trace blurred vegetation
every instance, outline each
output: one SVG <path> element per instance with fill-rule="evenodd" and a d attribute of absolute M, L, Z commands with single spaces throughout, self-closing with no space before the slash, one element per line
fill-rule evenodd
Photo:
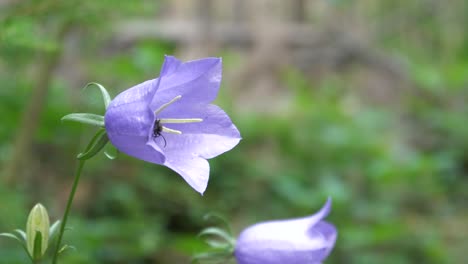
<path fill-rule="evenodd" d="M 327 263 L 382 263 L 463 263 L 468 242 L 468 194 L 468 105 L 468 35 L 466 31 L 468 2 L 460 0 L 447 3 L 426 0 L 370 1 L 323 1 L 339 13 L 358 12 L 362 23 L 372 25 L 373 35 L 368 40 L 377 49 L 398 60 L 406 77 L 405 89 L 396 89 L 402 84 L 390 79 L 390 94 L 400 94 L 396 100 L 373 100 L 372 93 L 357 86 L 373 77 L 362 65 L 352 64 L 341 70 L 310 73 L 292 64 L 284 65 L 276 77 L 290 96 L 287 110 L 272 114 L 238 108 L 232 97 L 244 91 L 234 83 L 224 82 L 218 104 L 225 108 L 242 133 L 243 139 L 235 149 L 210 161 L 211 173 L 209 187 L 202 198 L 177 175 L 168 169 L 122 155 L 115 161 L 107 160 L 103 155 L 87 163 L 75 202 L 65 240 L 78 249 L 63 256 L 63 263 L 189 263 L 189 256 L 206 248 L 196 235 L 206 224 L 202 216 L 209 212 L 220 212 L 230 220 L 237 231 L 258 221 L 296 217 L 310 214 L 319 208 L 329 195 L 334 201 L 332 213 L 328 219 L 338 227 L 339 235 L 336 247 Z M 62 115 L 79 111 L 103 113 L 98 91 L 80 90 L 88 81 L 97 81 L 107 87 L 114 96 L 125 89 L 157 75 L 164 55 L 176 53 L 179 47 L 175 42 L 151 38 L 140 40 L 129 47 L 111 47 L 113 25 L 124 19 L 154 17 L 161 5 L 154 1 L 85 1 L 27 0 L 20 3 L 0 3 L 0 169 L 0 232 L 24 227 L 28 212 L 36 202 L 44 203 L 54 221 L 61 216 L 76 164 L 75 157 L 95 131 L 79 125 L 59 122 Z M 48 74 L 44 103 L 36 120 L 24 121 L 24 113 L 36 98 L 31 97 L 39 86 L 38 80 Z M 15 154 L 15 139 L 22 133 L 31 139 L 26 153 L 21 153 L 22 164 L 12 179 L 5 171 Z M 0 263 L 26 263 L 27 259 L 19 247 L 10 241 L 0 240 Z M 225 76 L 245 59 L 237 51 L 225 48 L 212 55 L 223 56 Z M 37 127 L 24 126 L 37 121 Z M 373 84 L 379 89 L 379 80 Z"/>

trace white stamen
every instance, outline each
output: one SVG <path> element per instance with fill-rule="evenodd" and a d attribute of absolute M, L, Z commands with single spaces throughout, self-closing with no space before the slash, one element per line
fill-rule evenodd
<path fill-rule="evenodd" d="M 192 123 L 201 122 L 204 120 L 200 118 L 162 118 L 160 119 L 156 119 L 158 120 L 160 124 L 166 124 L 175 123 L 173 124 Z M 170 101 L 160 106 L 154 113 L 157 115 L 166 108 L 170 105 L 177 101 L 181 99 L 182 97 L 183 96 L 179 95 L 175 97 Z M 164 126 L 161 126 L 161 131 L 167 133 L 178 134 L 178 135 L 182 134 L 182 132 L 178 130 L 168 128 Z"/>
<path fill-rule="evenodd" d="M 167 103 L 164 104 L 155 111 L 155 115 L 159 114 L 159 113 L 173 103 L 177 101 L 183 97 L 180 95 L 179 95 L 177 96 Z"/>
<path fill-rule="evenodd" d="M 163 132 L 177 134 L 179 135 L 183 133 L 182 132 L 178 130 L 171 129 L 163 126 L 162 129 Z"/>
<path fill-rule="evenodd" d="M 161 124 L 170 123 L 192 123 L 201 122 L 204 120 L 200 118 L 165 118 L 161 118 L 160 121 Z"/>

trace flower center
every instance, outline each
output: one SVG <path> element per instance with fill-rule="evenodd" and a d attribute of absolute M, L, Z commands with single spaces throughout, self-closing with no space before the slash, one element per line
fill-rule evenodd
<path fill-rule="evenodd" d="M 153 137 L 155 137 L 162 136 L 162 132 L 177 134 L 182 134 L 182 131 L 169 128 L 163 125 L 164 124 L 171 124 L 192 123 L 201 122 L 204 120 L 200 118 L 164 118 L 158 119 L 157 117 L 154 124 L 153 133 Z M 183 97 L 180 95 L 178 95 L 170 101 L 169 102 L 164 104 L 157 109 L 154 113 L 157 115 L 161 112 L 166 108 L 175 102 L 181 99 Z"/>

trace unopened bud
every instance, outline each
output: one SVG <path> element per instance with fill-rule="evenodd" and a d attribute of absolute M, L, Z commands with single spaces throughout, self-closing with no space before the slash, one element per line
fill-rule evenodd
<path fill-rule="evenodd" d="M 34 258 L 32 259 L 37 259 L 43 256 L 46 250 L 48 245 L 49 235 L 49 230 L 50 226 L 48 213 L 44 206 L 40 204 L 36 204 L 33 208 L 30 213 L 27 221 L 26 232 L 27 247 L 29 254 Z M 40 238 L 36 236 L 40 234 Z M 34 248 L 39 247 L 41 248 Z M 38 239 L 38 241 L 35 240 Z"/>

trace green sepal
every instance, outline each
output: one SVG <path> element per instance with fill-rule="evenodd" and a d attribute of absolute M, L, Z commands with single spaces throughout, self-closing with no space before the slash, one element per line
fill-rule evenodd
<path fill-rule="evenodd" d="M 229 249 L 233 248 L 231 244 L 228 242 L 224 242 L 219 240 L 213 239 L 206 239 L 203 241 L 211 247 L 211 248 L 218 249 Z"/>
<path fill-rule="evenodd" d="M 109 140 L 106 133 L 105 129 L 99 129 L 88 145 L 85 151 L 79 154 L 78 154 L 77 158 L 80 160 L 85 160 L 89 159 L 94 156 L 102 149 L 103 149 Z"/>
<path fill-rule="evenodd" d="M 235 244 L 235 239 L 227 232 L 220 228 L 214 227 L 210 227 L 201 231 L 198 235 L 199 237 L 206 236 L 211 236 L 218 237 L 227 242 L 225 243 L 233 248 Z M 212 242 L 206 242 L 209 244 Z M 209 240 L 212 241 L 214 240 Z"/>
<path fill-rule="evenodd" d="M 232 236 L 232 230 L 230 225 L 226 218 L 221 215 L 220 214 L 211 212 L 204 215 L 203 219 L 205 220 L 203 221 L 209 221 L 221 223 L 225 228 L 226 232 L 231 236 Z"/>
<path fill-rule="evenodd" d="M 225 263 L 228 259 L 232 257 L 235 250 L 236 239 L 233 236 L 229 225 L 225 218 L 218 214 L 211 213 L 204 216 L 204 220 L 213 220 L 224 225 L 225 229 L 218 227 L 209 227 L 202 230 L 198 235 L 198 237 L 203 237 L 204 242 L 208 244 L 212 248 L 206 252 L 200 253 L 192 257 L 192 263 L 200 263 L 200 261 L 208 261 L 211 263 Z"/>
<path fill-rule="evenodd" d="M 59 229 L 61 221 L 59 220 L 56 221 L 56 222 L 52 224 L 49 230 L 49 243 L 51 243 L 54 239 L 56 236 L 58 232 L 57 232 Z"/>
<path fill-rule="evenodd" d="M 97 86 L 100 90 L 103 98 L 104 105 L 106 110 L 111 101 L 111 98 L 108 92 L 101 84 L 93 82 L 89 82 L 83 89 L 89 88 L 88 87 L 93 85 Z"/>
<path fill-rule="evenodd" d="M 59 251 L 58 254 L 62 254 L 63 253 L 67 250 L 75 250 L 77 249 L 73 246 L 68 245 L 64 245 Z"/>
<path fill-rule="evenodd" d="M 24 241 L 26 244 L 27 238 L 26 233 L 22 230 L 20 229 L 15 229 L 14 232 L 16 232 Z"/>
<path fill-rule="evenodd" d="M 104 127 L 105 125 L 104 120 L 104 116 L 88 113 L 73 113 L 65 116 L 60 119 L 63 121 L 72 121 L 81 123 L 95 126 Z"/>
<path fill-rule="evenodd" d="M 40 259 L 42 256 L 42 234 L 40 231 L 36 231 L 34 241 L 33 252 L 33 256 L 32 256 L 34 260 Z"/>
<path fill-rule="evenodd" d="M 116 148 L 111 144 L 110 144 L 108 145 L 107 145 L 105 150 L 104 153 L 107 158 L 111 160 L 113 160 L 117 158 L 119 153 L 120 153 L 118 149 Z"/>

